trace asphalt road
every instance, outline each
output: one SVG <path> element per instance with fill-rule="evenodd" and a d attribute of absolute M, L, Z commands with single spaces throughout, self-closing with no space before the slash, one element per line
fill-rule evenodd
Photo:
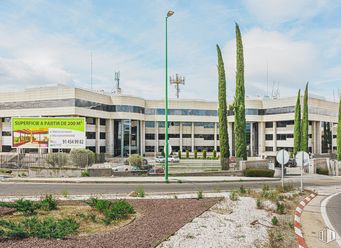
<path fill-rule="evenodd" d="M 121 184 L 117 183 L 111 184 L 107 184 L 103 183 L 99 184 L 75 183 L 11 183 L 0 182 L 0 196 L 19 195 L 23 196 L 49 194 L 62 194 L 66 193 L 70 195 L 97 194 L 121 194 L 128 193 L 143 185 L 144 189 L 146 193 L 163 192 L 194 192 L 199 190 L 206 191 L 219 191 L 230 190 L 241 186 L 253 188 L 261 188 L 264 183 L 262 182 L 234 182 L 212 183 L 169 183 L 171 184 L 161 183 L 135 184 Z M 326 177 L 326 179 L 316 179 L 312 178 L 304 180 L 304 186 L 325 186 L 340 185 L 340 180 L 334 180 Z M 301 186 L 297 177 L 292 179 L 286 179 L 286 182 L 292 182 L 297 187 Z M 270 181 L 265 183 L 271 186 L 281 185 L 281 181 Z"/>
<path fill-rule="evenodd" d="M 326 210 L 328 218 L 332 225 L 335 229 L 334 231 L 336 231 L 339 235 L 341 238 L 341 193 L 340 193 L 335 196 L 331 198 L 328 202 L 326 206 Z"/>

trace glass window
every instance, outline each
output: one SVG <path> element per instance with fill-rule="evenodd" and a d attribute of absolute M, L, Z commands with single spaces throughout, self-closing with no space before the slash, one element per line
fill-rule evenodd
<path fill-rule="evenodd" d="M 182 126 L 192 126 L 192 122 L 184 122 L 183 121 Z"/>
<path fill-rule="evenodd" d="M 94 132 L 86 132 L 86 138 L 89 139 L 96 139 L 96 133 Z"/>
<path fill-rule="evenodd" d="M 273 128 L 273 122 L 266 122 L 265 125 L 266 128 Z"/>
<path fill-rule="evenodd" d="M 270 147 L 266 146 L 265 149 L 265 151 L 273 151 L 273 147 Z"/>
<path fill-rule="evenodd" d="M 190 134 L 182 134 L 182 138 L 191 138 L 192 135 Z"/>
<path fill-rule="evenodd" d="M 265 137 L 266 140 L 273 140 L 273 134 L 266 134 Z"/>
<path fill-rule="evenodd" d="M 150 128 L 155 128 L 155 122 L 153 121 L 146 121 L 145 123 L 145 127 Z"/>
<path fill-rule="evenodd" d="M 11 136 L 11 132 L 9 131 L 2 131 L 2 136 Z"/>
<path fill-rule="evenodd" d="M 161 140 L 165 140 L 165 134 L 158 134 L 158 139 Z"/>
<path fill-rule="evenodd" d="M 145 152 L 155 152 L 155 146 L 145 146 Z"/>
<path fill-rule="evenodd" d="M 101 117 L 100 121 L 100 125 L 105 126 L 106 124 L 106 119 L 102 119 Z"/>
<path fill-rule="evenodd" d="M 88 124 L 95 125 L 96 124 L 96 120 L 97 119 L 88 117 L 87 119 L 86 117 L 86 123 Z"/>
<path fill-rule="evenodd" d="M 155 138 L 155 134 L 153 133 L 146 133 L 145 135 L 145 139 L 148 140 L 154 140 Z"/>
<path fill-rule="evenodd" d="M 171 138 L 180 138 L 180 134 L 168 134 L 168 137 Z"/>
<path fill-rule="evenodd" d="M 106 139 L 106 133 L 104 132 L 100 132 L 100 139 Z"/>

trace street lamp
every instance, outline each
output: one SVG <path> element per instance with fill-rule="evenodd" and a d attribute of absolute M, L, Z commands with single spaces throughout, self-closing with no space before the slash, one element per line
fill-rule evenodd
<path fill-rule="evenodd" d="M 175 13 L 171 10 L 167 12 L 167 15 L 165 19 L 166 31 L 165 38 L 166 36 L 165 43 L 165 181 L 168 182 L 168 159 L 169 151 L 168 132 L 168 33 L 167 26 L 168 18 L 172 16 Z"/>

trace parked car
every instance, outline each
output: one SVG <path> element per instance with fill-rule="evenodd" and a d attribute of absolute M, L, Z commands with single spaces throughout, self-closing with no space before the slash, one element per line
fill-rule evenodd
<path fill-rule="evenodd" d="M 131 171 L 133 168 L 131 166 L 127 165 L 120 165 L 115 167 L 114 168 L 113 166 L 112 171 L 117 172 Z"/>
<path fill-rule="evenodd" d="M 165 162 L 165 158 L 162 156 L 159 156 L 155 157 L 155 162 L 158 163 L 164 163 Z"/>
<path fill-rule="evenodd" d="M 297 165 L 295 159 L 291 158 L 290 158 L 286 166 L 289 167 L 296 167 Z"/>
<path fill-rule="evenodd" d="M 181 162 L 180 161 L 179 157 L 177 156 L 172 156 L 168 157 L 168 162 L 177 163 Z"/>
<path fill-rule="evenodd" d="M 153 168 L 148 171 L 148 175 L 162 175 L 164 174 L 164 170 L 163 168 L 159 168 L 155 167 Z"/>

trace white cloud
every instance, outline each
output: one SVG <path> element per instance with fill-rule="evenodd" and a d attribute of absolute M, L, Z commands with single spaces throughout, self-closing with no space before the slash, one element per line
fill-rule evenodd
<path fill-rule="evenodd" d="M 319 67 L 319 60 L 315 46 L 311 43 L 304 41 L 296 41 L 282 33 L 266 31 L 259 28 L 255 28 L 242 34 L 243 35 L 245 74 L 246 94 L 255 95 L 265 93 L 267 88 L 267 66 L 268 64 L 270 94 L 273 82 L 280 85 L 281 95 L 292 94 L 300 87 L 305 84 L 305 82 L 313 80 L 318 75 Z M 228 71 L 235 71 L 236 66 L 235 57 L 235 39 L 227 43 L 224 48 L 224 53 L 225 63 Z M 232 83 L 235 79 L 233 74 Z"/>
<path fill-rule="evenodd" d="M 330 4 L 331 0 L 255 0 L 244 0 L 244 4 L 249 12 L 259 20 L 265 24 L 271 26 L 281 24 L 285 22 L 292 21 L 300 21 L 308 19 L 316 15 L 321 12 Z"/>

